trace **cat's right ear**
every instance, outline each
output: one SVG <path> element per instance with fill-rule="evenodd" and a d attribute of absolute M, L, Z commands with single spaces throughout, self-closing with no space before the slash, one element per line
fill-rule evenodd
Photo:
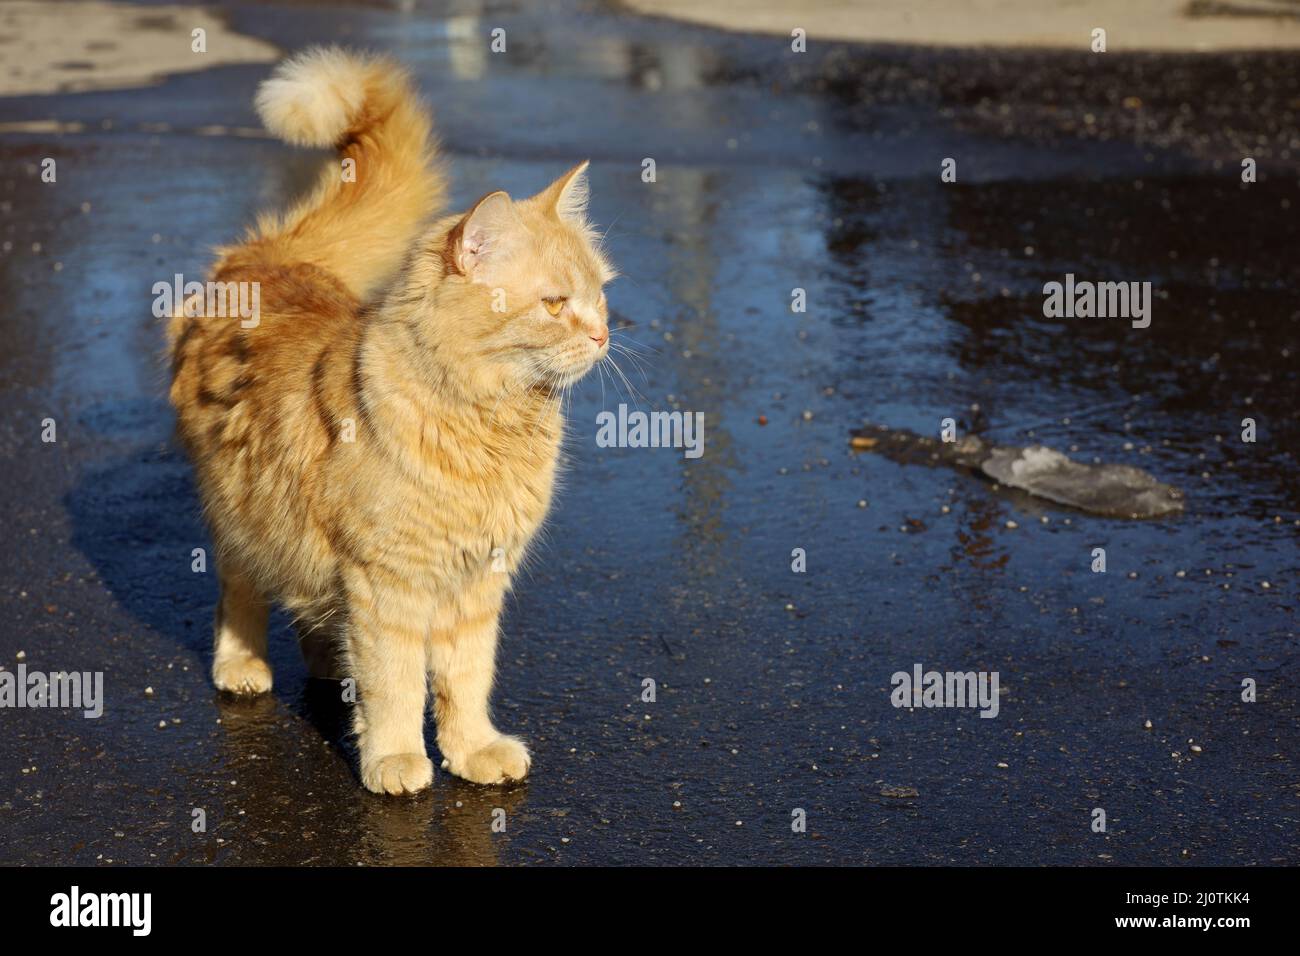
<path fill-rule="evenodd" d="M 444 258 L 452 270 L 471 279 L 487 264 L 501 257 L 508 244 L 510 235 L 519 224 L 512 200 L 505 191 L 497 191 L 480 198 L 449 234 Z"/>

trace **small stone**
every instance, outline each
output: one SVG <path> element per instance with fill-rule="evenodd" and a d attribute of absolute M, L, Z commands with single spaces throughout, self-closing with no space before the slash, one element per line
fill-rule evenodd
<path fill-rule="evenodd" d="M 15 658 L 18 661 L 22 661 L 26 659 L 26 651 L 21 650 L 16 653 Z"/>
<path fill-rule="evenodd" d="M 910 799 L 919 797 L 919 792 L 916 788 L 908 786 L 890 786 L 886 785 L 880 791 L 880 796 L 889 798 L 902 799 Z"/>
<path fill-rule="evenodd" d="M 1144 729 L 1149 730 L 1153 729 L 1153 725 L 1151 720 L 1147 719 L 1144 723 Z"/>
<path fill-rule="evenodd" d="M 1006 528 L 1013 530 L 1019 528 L 1018 523 L 1013 520 L 1008 520 L 1005 524 Z"/>

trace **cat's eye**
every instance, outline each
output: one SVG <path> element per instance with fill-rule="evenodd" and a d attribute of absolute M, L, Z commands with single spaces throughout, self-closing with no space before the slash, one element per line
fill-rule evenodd
<path fill-rule="evenodd" d="M 544 298 L 542 301 L 548 313 L 554 317 L 558 317 L 565 305 L 567 298 L 562 296 Z"/>

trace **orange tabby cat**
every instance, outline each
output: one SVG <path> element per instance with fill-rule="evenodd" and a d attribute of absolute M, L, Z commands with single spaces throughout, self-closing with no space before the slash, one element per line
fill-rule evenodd
<path fill-rule="evenodd" d="M 411 793 L 431 784 L 433 769 L 424 747 L 424 713 L 431 684 L 443 767 L 468 780 L 488 784 L 525 777 L 531 760 L 524 743 L 497 730 L 488 716 L 499 618 L 510 579 L 551 505 L 562 427 L 558 397 L 609 351 L 604 285 L 615 275 L 586 220 L 586 164 L 580 164 L 538 195 L 516 202 L 503 192 L 489 193 L 467 212 L 428 222 L 443 206 L 446 190 L 428 117 L 399 68 L 385 60 L 317 48 L 288 61 L 259 89 L 256 104 L 266 127 L 291 144 L 338 147 L 344 160 L 327 167 L 313 193 L 280 217 L 263 217 L 243 244 L 219 250 L 213 281 L 261 284 L 257 320 L 176 314 L 169 326 L 178 432 L 193 460 L 220 567 L 213 675 L 218 688 L 239 693 L 266 693 L 272 680 L 266 652 L 268 605 L 274 599 L 338 643 L 358 695 L 355 717 L 362 782 L 374 792 Z"/>

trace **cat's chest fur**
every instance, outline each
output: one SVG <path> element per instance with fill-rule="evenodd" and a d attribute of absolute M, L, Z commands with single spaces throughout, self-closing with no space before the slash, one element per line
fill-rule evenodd
<path fill-rule="evenodd" d="M 470 527 L 484 536 L 497 564 L 504 562 L 512 568 L 522 556 L 522 552 L 540 528 L 550 507 L 559 457 L 558 427 L 553 431 L 540 431 L 531 435 L 517 435 L 488 448 L 481 449 L 469 511 L 475 519 Z"/>
<path fill-rule="evenodd" d="M 455 387 L 442 374 L 421 365 L 403 326 L 391 323 L 372 327 L 354 370 L 356 413 L 362 426 L 355 445 L 337 446 L 335 487 L 355 488 L 368 502 L 369 519 L 365 523 L 366 559 L 380 562 L 392 571 L 445 589 L 465 583 L 466 577 L 515 570 L 550 508 L 559 462 L 563 426 L 557 396 L 546 390 L 510 388 L 478 392 Z"/>
<path fill-rule="evenodd" d="M 421 416 L 417 431 L 407 433 L 408 440 L 388 446 L 401 467 L 400 506 L 390 510 L 377 537 L 386 539 L 382 547 L 391 554 L 396 544 L 411 570 L 421 575 L 473 576 L 491 572 L 512 572 L 521 562 L 529 544 L 542 525 L 550 508 L 559 462 L 562 423 L 557 413 L 503 421 L 429 411 Z"/>

